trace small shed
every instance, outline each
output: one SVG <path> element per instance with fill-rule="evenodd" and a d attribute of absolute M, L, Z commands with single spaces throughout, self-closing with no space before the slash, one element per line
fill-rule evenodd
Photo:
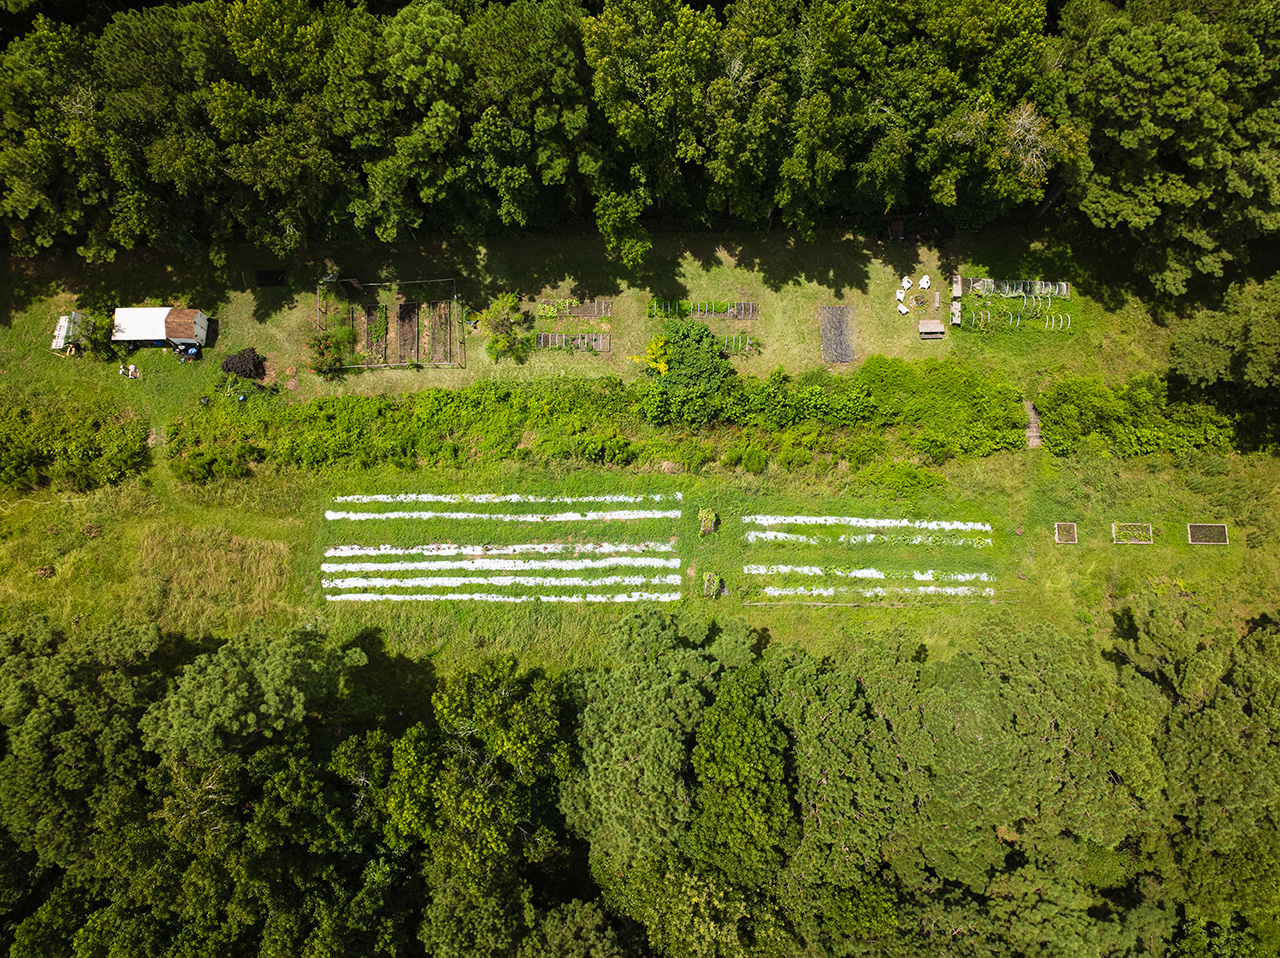
<path fill-rule="evenodd" d="M 201 310 L 176 307 L 132 307 L 115 309 L 112 341 L 155 345 L 204 346 L 207 340 L 208 318 Z"/>

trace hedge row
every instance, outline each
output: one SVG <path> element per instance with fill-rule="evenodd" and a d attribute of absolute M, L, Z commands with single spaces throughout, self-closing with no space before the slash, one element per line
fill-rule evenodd
<path fill-rule="evenodd" d="M 291 406 L 280 397 L 219 398 L 169 424 L 167 439 L 173 468 L 180 478 L 193 481 L 242 474 L 253 461 L 311 469 L 344 464 L 459 464 L 480 459 L 521 458 L 543 461 L 575 458 L 597 462 L 625 464 L 645 459 L 679 458 L 692 467 L 719 456 L 721 444 L 736 445 L 738 461 L 750 445 L 784 459 L 784 465 L 796 468 L 820 454 L 862 466 L 886 450 L 882 435 L 889 430 L 929 464 L 960 456 L 982 456 L 1024 444 L 1024 415 L 1018 391 L 968 367 L 932 361 L 916 365 L 873 357 L 853 377 L 808 374 L 796 383 L 780 371 L 765 379 L 729 377 L 713 393 L 692 389 L 667 390 L 659 379 L 626 384 L 614 378 L 581 381 L 485 382 L 458 390 L 430 389 L 402 397 L 329 397 Z M 676 440 L 671 427 L 683 427 Z"/>

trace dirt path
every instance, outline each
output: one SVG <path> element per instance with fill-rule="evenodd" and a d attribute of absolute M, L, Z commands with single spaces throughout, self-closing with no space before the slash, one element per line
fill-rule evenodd
<path fill-rule="evenodd" d="M 1032 402 L 1029 400 L 1024 400 L 1024 405 L 1029 417 L 1029 422 L 1026 428 L 1027 444 L 1028 448 L 1038 448 L 1042 446 L 1040 427 L 1040 420 Z"/>

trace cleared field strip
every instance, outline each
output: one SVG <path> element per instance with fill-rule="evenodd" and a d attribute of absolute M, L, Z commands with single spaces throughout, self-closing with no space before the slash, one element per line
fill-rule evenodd
<path fill-rule="evenodd" d="M 362 571 L 411 571 L 453 569 L 472 571 L 488 570 L 503 571 L 557 570 L 566 571 L 575 571 L 587 569 L 625 567 L 660 568 L 679 568 L 680 558 L 659 558 L 636 556 L 617 556 L 598 559 L 556 560 L 469 559 L 441 562 L 382 562 L 322 563 L 321 572 Z"/>
<path fill-rule="evenodd" d="M 956 555 L 953 547 L 988 548 L 992 543 L 990 523 L 819 515 L 744 515 L 744 525 L 766 527 L 745 530 L 743 536 L 750 554 L 766 554 L 775 561 L 744 564 L 742 571 L 750 593 L 770 599 L 789 600 L 808 599 L 914 597 L 992 597 L 995 575 L 982 570 L 934 568 L 951 564 L 943 557 Z M 850 567 L 839 560 L 849 545 L 863 547 L 876 557 L 876 567 Z M 816 532 L 813 527 L 852 528 L 883 531 L 826 535 Z M 857 580 L 858 584 L 815 582 L 814 579 Z M 785 531 L 790 528 L 802 528 L 807 532 Z"/>
<path fill-rule="evenodd" d="M 668 593 L 583 594 L 567 595 L 516 595 L 485 593 L 432 593 L 398 594 L 358 593 L 325 596 L 331 601 L 477 601 L 507 603 L 541 602 L 550 603 L 618 603 L 679 601 L 682 597 L 682 592 Z"/>
<path fill-rule="evenodd" d="M 743 522 L 767 526 L 778 525 L 808 525 L 849 526 L 865 528 L 901 528 L 924 529 L 934 531 L 973 531 L 992 532 L 990 524 L 982 522 L 959 522 L 936 520 L 919 520 L 852 517 L 792 515 L 743 515 Z"/>
<path fill-rule="evenodd" d="M 928 534 L 891 536 L 875 533 L 847 535 L 825 538 L 767 530 L 751 530 L 744 534 L 748 543 L 769 542 L 792 542 L 801 544 L 818 545 L 837 543 L 854 545 L 863 544 L 881 544 L 896 543 L 909 545 L 966 546 L 976 548 L 991 547 L 992 538 L 973 538 Z"/>
<path fill-rule="evenodd" d="M 439 543 L 405 547 L 400 547 L 387 544 L 375 546 L 345 545 L 332 547 L 325 552 L 325 557 L 335 557 L 365 555 L 411 555 L 415 554 L 448 556 L 459 555 L 507 555 L 528 553 L 543 554 L 569 553 L 574 554 L 654 552 L 674 552 L 675 544 L 668 542 L 641 542 L 637 543 L 532 543 L 501 546 L 487 545 L 459 545 Z"/>
<path fill-rule="evenodd" d="M 681 558 L 676 554 L 677 523 L 684 513 L 681 508 L 594 509 L 590 506 L 611 504 L 639 506 L 680 503 L 681 494 L 570 496 L 411 493 L 336 497 L 334 503 L 367 503 L 362 511 L 328 510 L 324 516 L 338 528 L 367 528 L 370 521 L 380 530 L 374 542 L 346 541 L 327 548 L 320 566 L 327 601 L 362 602 L 474 602 L 625 603 L 677 601 L 682 598 Z M 551 541 L 521 541 L 518 530 L 531 523 L 557 525 Z M 463 505 L 466 511 L 382 508 L 410 503 Z M 582 511 L 541 511 L 548 504 L 585 506 Z"/>

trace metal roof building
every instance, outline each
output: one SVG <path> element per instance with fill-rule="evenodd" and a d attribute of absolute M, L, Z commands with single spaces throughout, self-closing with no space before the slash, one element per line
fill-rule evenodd
<path fill-rule="evenodd" d="M 207 339 L 208 317 L 200 310 L 174 307 L 131 307 L 115 309 L 112 341 L 167 343 L 175 345 L 204 345 Z"/>

